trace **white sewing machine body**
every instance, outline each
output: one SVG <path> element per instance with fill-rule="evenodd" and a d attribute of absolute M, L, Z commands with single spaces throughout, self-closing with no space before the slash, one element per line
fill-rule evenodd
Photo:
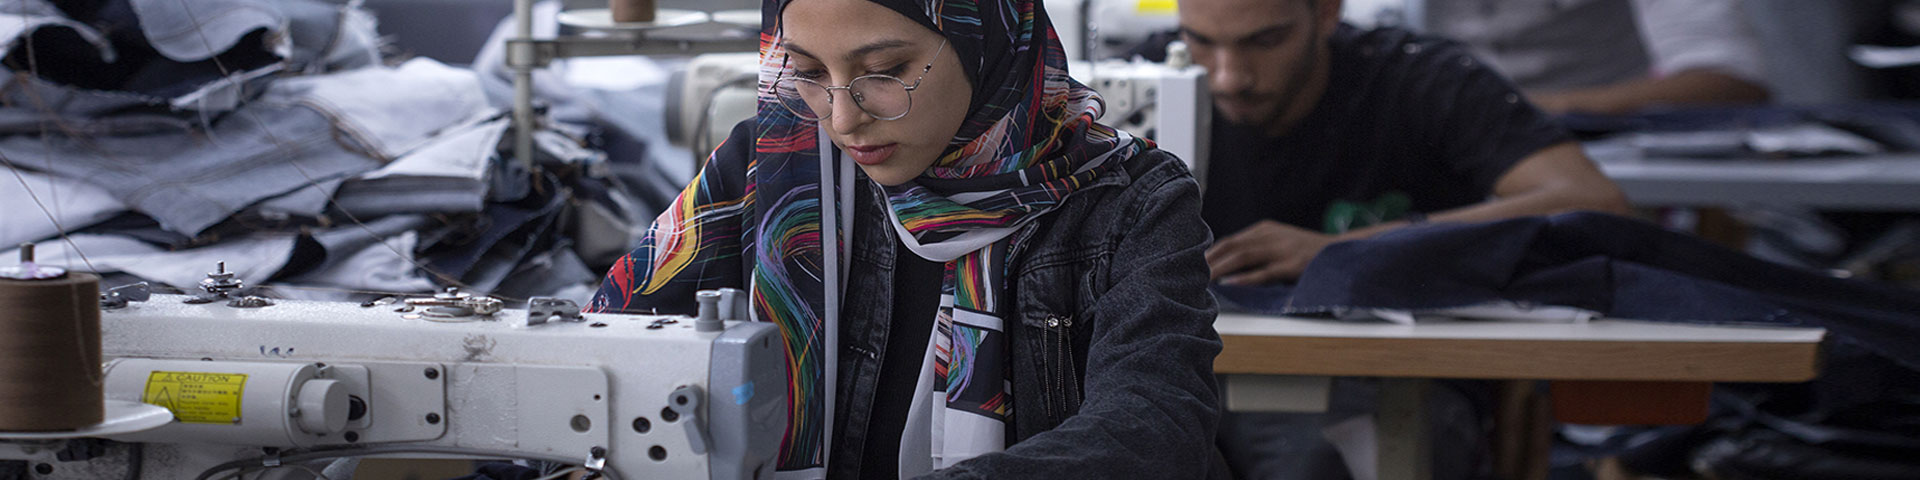
<path fill-rule="evenodd" d="M 687 316 L 586 314 L 573 321 L 546 321 L 563 315 L 514 309 L 491 314 L 438 319 L 408 305 L 288 301 L 255 308 L 232 307 L 223 302 L 188 304 L 185 296 L 160 296 L 102 312 L 103 354 L 109 359 L 105 379 L 106 400 L 168 405 L 176 418 L 168 424 L 142 432 L 105 436 L 113 440 L 143 443 L 142 478 L 191 478 L 228 461 L 302 452 L 421 457 L 531 458 L 602 467 L 616 478 L 770 478 L 786 425 L 785 348 L 775 325 L 731 320 L 704 332 Z M 78 461 L 55 460 L 66 440 L 15 440 L 0 440 L 0 460 L 27 460 L 52 467 L 35 478 L 120 478 L 129 467 L 125 452 Z"/>

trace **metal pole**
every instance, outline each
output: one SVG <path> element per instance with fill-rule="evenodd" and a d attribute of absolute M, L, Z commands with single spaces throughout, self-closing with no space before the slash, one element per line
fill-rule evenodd
<path fill-rule="evenodd" d="M 515 159 L 530 172 L 533 166 L 532 132 L 535 126 L 532 102 L 533 98 L 533 71 L 535 62 L 523 61 L 512 64 L 514 92 L 513 114 L 514 146 Z M 514 12 L 516 21 L 518 44 L 508 44 L 509 56 L 529 60 L 533 58 L 532 45 L 533 0 L 514 0 Z"/>

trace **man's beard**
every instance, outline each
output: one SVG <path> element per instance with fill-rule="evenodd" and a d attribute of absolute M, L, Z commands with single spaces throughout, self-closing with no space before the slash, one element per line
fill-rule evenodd
<path fill-rule="evenodd" d="M 1312 99 L 1300 98 L 1309 85 L 1321 59 L 1322 46 L 1316 22 L 1309 35 L 1316 40 L 1307 44 L 1307 50 L 1297 68 L 1290 72 L 1277 97 L 1278 101 L 1265 113 L 1256 113 L 1257 118 L 1237 119 L 1221 116 L 1236 126 L 1254 129 L 1272 135 L 1280 135 L 1286 132 L 1276 132 L 1290 110 L 1299 103 L 1317 104 L 1320 99 Z M 1215 98 L 1247 104 L 1246 100 L 1259 98 L 1252 94 L 1236 94 L 1231 96 Z"/>

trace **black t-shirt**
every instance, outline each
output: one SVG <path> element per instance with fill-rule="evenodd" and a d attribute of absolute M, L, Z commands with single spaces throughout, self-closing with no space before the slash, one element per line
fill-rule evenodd
<path fill-rule="evenodd" d="M 1331 37 L 1330 76 L 1326 92 L 1308 115 L 1287 134 L 1275 138 L 1215 116 L 1205 181 L 1203 216 L 1217 238 L 1231 235 L 1260 220 L 1269 219 L 1315 231 L 1336 233 L 1398 218 L 1408 212 L 1434 212 L 1478 203 L 1490 197 L 1494 185 L 1515 163 L 1538 150 L 1572 139 L 1554 120 L 1527 103 L 1510 82 L 1472 57 L 1460 44 L 1395 29 L 1363 30 L 1344 25 Z"/>
<path fill-rule="evenodd" d="M 873 407 L 866 436 L 860 477 L 864 479 L 899 479 L 899 454 L 903 432 L 926 351 L 938 309 L 946 263 L 931 261 L 920 257 L 901 245 L 896 245 L 894 293 L 892 316 Z"/>

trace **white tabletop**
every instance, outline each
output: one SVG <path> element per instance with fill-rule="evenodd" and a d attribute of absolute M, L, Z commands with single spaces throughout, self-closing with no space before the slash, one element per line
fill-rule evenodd
<path fill-rule="evenodd" d="M 1617 341 L 1678 342 L 1753 342 L 1818 343 L 1825 334 L 1821 328 L 1758 326 L 1696 325 L 1616 319 L 1605 319 L 1582 323 L 1537 323 L 1513 321 L 1462 321 L 1428 322 L 1411 325 L 1376 322 L 1363 323 L 1309 318 L 1221 313 L 1214 326 L 1221 336 L 1270 336 L 1364 338 L 1475 339 L 1488 340 Z"/>
<path fill-rule="evenodd" d="M 1779 159 L 1686 159 L 1648 158 L 1589 150 L 1604 174 L 1621 186 L 1631 203 L 1637 206 L 1704 206 L 1789 205 L 1816 208 L 1903 211 L 1920 210 L 1920 154 L 1904 153 L 1846 157 Z"/>
<path fill-rule="evenodd" d="M 1214 325 L 1223 340 L 1223 352 L 1215 359 L 1215 372 L 1226 374 L 1309 375 L 1439 378 L 1669 381 L 1702 382 L 1795 382 L 1808 380 L 1818 373 L 1820 348 L 1825 329 L 1678 324 L 1609 319 L 1580 323 L 1538 323 L 1503 321 L 1460 321 L 1409 325 L 1228 314 L 1222 314 Z"/>

